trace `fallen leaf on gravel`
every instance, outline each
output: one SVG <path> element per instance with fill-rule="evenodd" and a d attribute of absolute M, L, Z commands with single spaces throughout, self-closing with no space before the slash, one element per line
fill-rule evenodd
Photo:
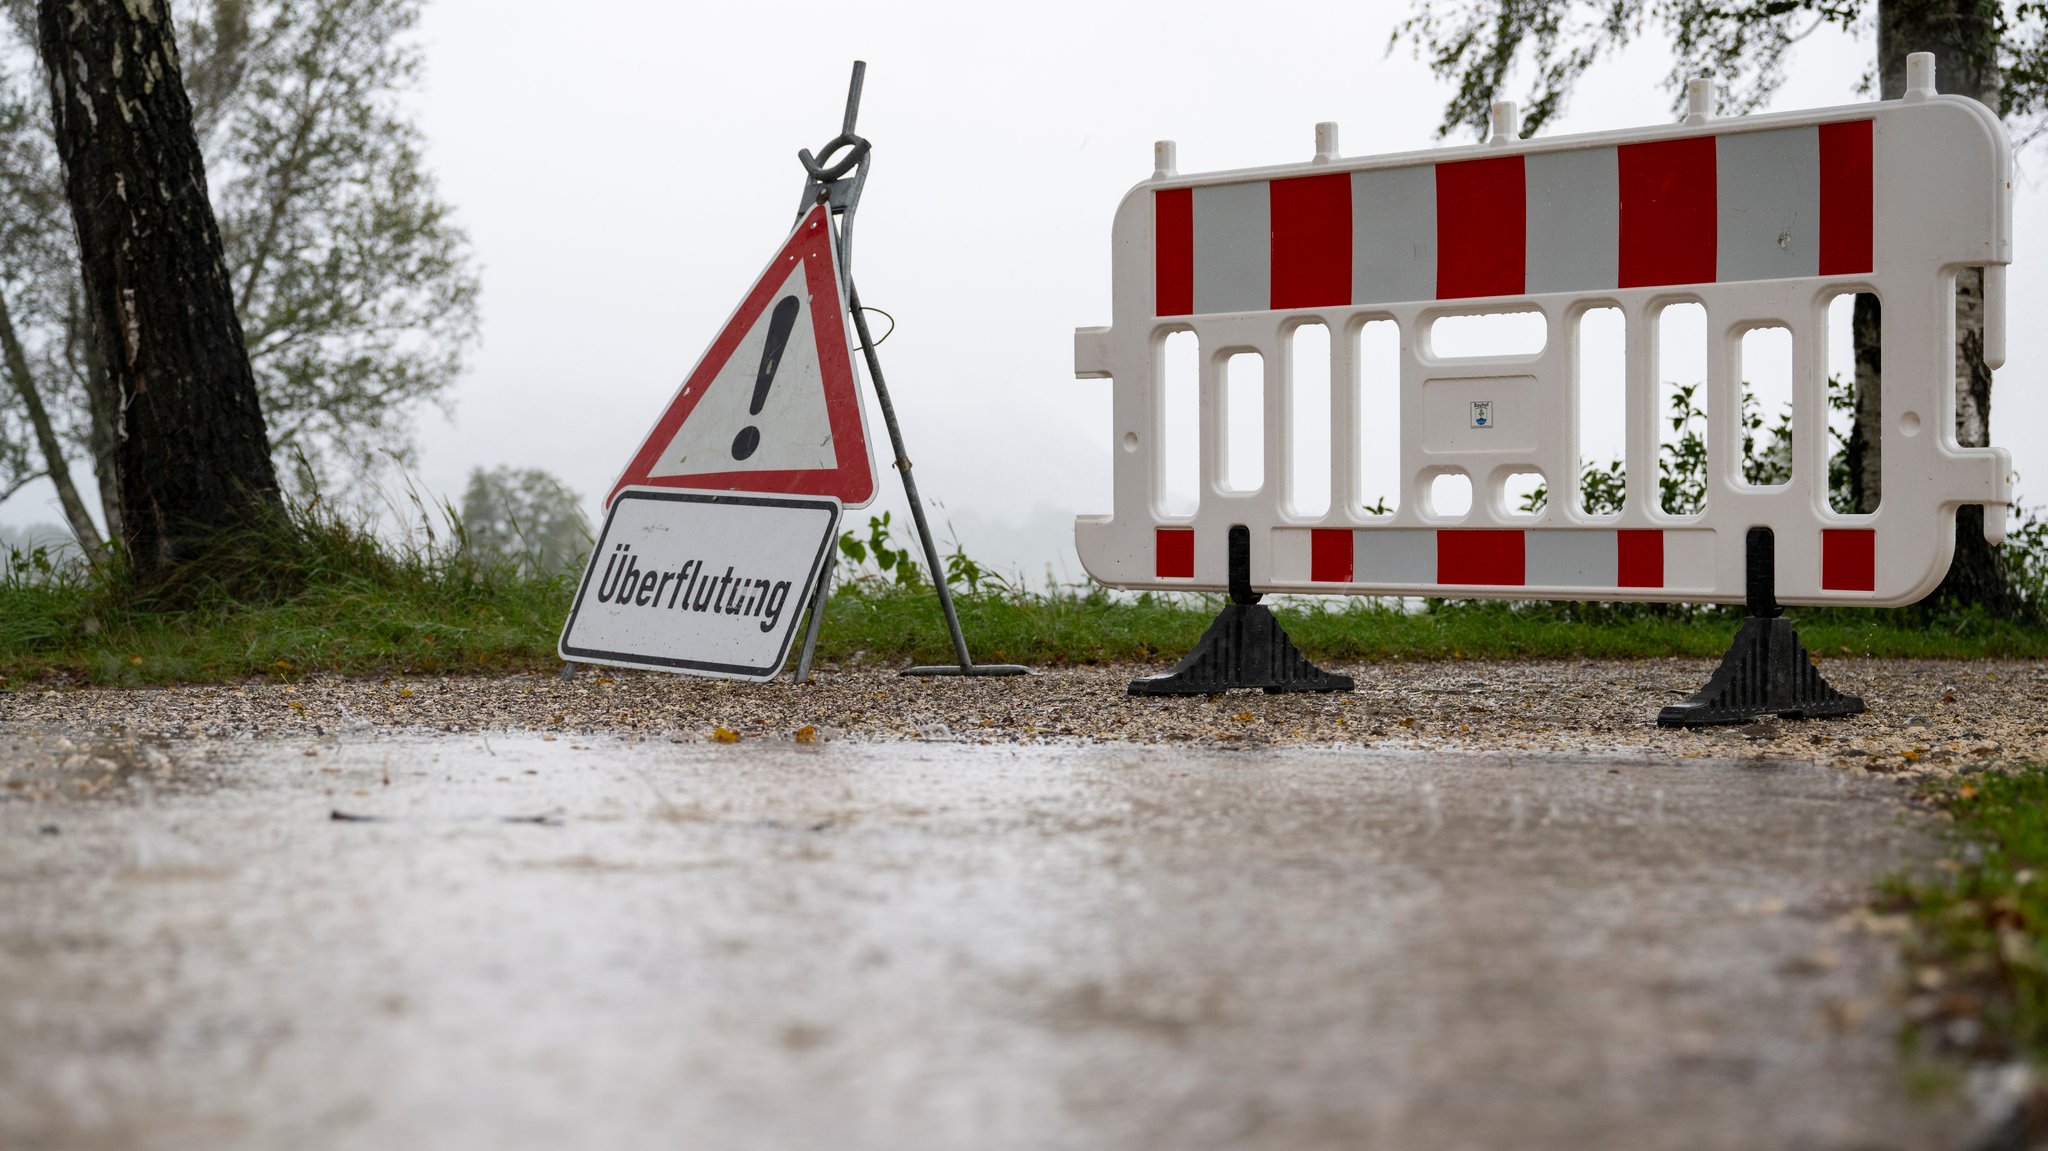
<path fill-rule="evenodd" d="M 807 724 L 794 732 L 793 737 L 797 743 L 808 744 L 815 743 L 819 737 L 815 726 Z"/>
<path fill-rule="evenodd" d="M 1232 717 L 1236 722 L 1243 723 L 1248 723 L 1253 722 L 1256 718 L 1253 713 L 1247 710 L 1237 713 Z"/>
<path fill-rule="evenodd" d="M 1868 1007 L 1861 1002 L 1850 1000 L 1829 1001 L 1824 1010 L 1827 1023 L 1834 1031 L 1845 1031 L 1858 1025 L 1868 1015 Z"/>
<path fill-rule="evenodd" d="M 720 725 L 713 728 L 708 737 L 711 742 L 727 744 L 733 744 L 740 741 L 740 736 L 737 731 Z"/>
<path fill-rule="evenodd" d="M 1796 957 L 1786 962 L 1780 969 L 1782 974 L 1804 976 L 1819 975 L 1831 970 L 1839 965 L 1839 954 L 1831 949 L 1823 948 L 1809 954 Z"/>

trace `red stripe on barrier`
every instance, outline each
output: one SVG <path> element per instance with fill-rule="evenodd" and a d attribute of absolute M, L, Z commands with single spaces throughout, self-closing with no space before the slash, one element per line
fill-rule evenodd
<path fill-rule="evenodd" d="M 1336 174 L 1276 180 L 1269 182 L 1271 236 L 1270 305 L 1274 310 L 1349 305 L 1352 285 L 1352 202 L 1350 174 Z"/>
<path fill-rule="evenodd" d="M 1862 274 L 1874 271 L 1874 149 L 1872 120 L 1862 120 L 1819 125 L 1820 175 L 1820 228 L 1818 268 L 1819 275 Z"/>
<path fill-rule="evenodd" d="M 1664 539 L 1662 530 L 1631 529 L 1617 531 L 1617 586 L 1624 588 L 1660 588 L 1665 586 L 1664 567 Z"/>
<path fill-rule="evenodd" d="M 1622 288 L 1715 281 L 1717 257 L 1716 146 L 1714 137 L 1704 136 L 1618 146 L 1619 224 L 1618 286 Z"/>
<path fill-rule="evenodd" d="M 1435 168 L 1437 220 L 1437 298 L 1444 299 L 1520 294 L 1524 291 L 1526 263 L 1526 179 L 1521 155 L 1439 164 Z"/>
<path fill-rule="evenodd" d="M 1349 583 L 1353 576 L 1354 549 L 1352 531 L 1343 529 L 1312 529 L 1311 534 L 1311 581 L 1318 582 Z"/>
<path fill-rule="evenodd" d="M 1490 586 L 1520 586 L 1526 583 L 1526 549 L 1524 533 L 1516 530 L 1452 529 L 1436 531 L 1437 559 L 1437 583 L 1443 585 Z"/>
<path fill-rule="evenodd" d="M 1157 578 L 1191 578 L 1195 575 L 1194 552 L 1194 531 L 1189 529 L 1156 528 L 1155 533 L 1155 574 Z"/>
<path fill-rule="evenodd" d="M 1156 314 L 1160 316 L 1193 314 L 1193 245 L 1192 188 L 1160 190 L 1155 193 L 1155 288 Z"/>
<path fill-rule="evenodd" d="M 1822 562 L 1821 585 L 1824 590 L 1875 591 L 1875 531 L 1868 529 L 1823 529 L 1822 534 Z"/>

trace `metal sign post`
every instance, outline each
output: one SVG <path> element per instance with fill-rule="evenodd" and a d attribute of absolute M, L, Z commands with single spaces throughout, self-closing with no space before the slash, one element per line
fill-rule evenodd
<path fill-rule="evenodd" d="M 896 469 L 901 477 L 922 548 L 957 657 L 957 664 L 914 666 L 901 673 L 914 676 L 1009 676 L 1029 674 L 1029 668 L 1011 664 L 975 664 L 969 653 L 912 472 L 912 467 L 852 274 L 850 254 L 854 219 L 871 158 L 871 143 L 855 133 L 865 68 L 863 60 L 854 63 L 841 133 L 826 144 L 815 158 L 807 148 L 797 154 L 808 176 L 798 218 L 822 203 L 839 219 L 838 253 L 853 322 L 860 340 L 860 348 L 888 429 Z M 813 594 L 804 646 L 794 676 L 800 681 L 808 675 L 831 581 L 829 565 Z"/>

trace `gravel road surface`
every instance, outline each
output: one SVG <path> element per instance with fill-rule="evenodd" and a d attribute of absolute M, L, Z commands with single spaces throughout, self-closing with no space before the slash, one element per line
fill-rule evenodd
<path fill-rule="evenodd" d="M 1998 761 L 2048 758 L 2048 665 L 2038 661 L 1829 660 L 1822 668 L 1839 689 L 1864 696 L 1868 714 L 1835 720 L 1756 724 L 1692 731 L 1657 729 L 1655 713 L 1706 683 L 1712 660 L 1400 662 L 1338 668 L 1358 678 L 1355 693 L 1272 695 L 1249 692 L 1179 699 L 1134 699 L 1122 690 L 1133 676 L 1162 669 L 1125 666 L 1059 669 L 1015 679 L 910 679 L 880 667 L 822 668 L 809 684 L 752 685 L 628 671 L 488 678 L 308 679 L 229 686 L 142 690 L 31 691 L 0 695 L 0 732 L 204 740 L 265 738 L 319 741 L 369 733 L 492 732 L 761 740 L 819 739 L 1044 742 L 1106 741 L 1213 746 L 1319 746 L 1674 756 L 1767 756 L 1904 779 Z"/>

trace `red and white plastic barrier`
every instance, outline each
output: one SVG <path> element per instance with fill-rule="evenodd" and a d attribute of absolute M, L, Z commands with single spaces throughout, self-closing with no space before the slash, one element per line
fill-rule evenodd
<path fill-rule="evenodd" d="M 1954 438 L 1954 273 L 1985 266 L 1986 362 L 2003 361 L 2003 267 L 2011 260 L 2010 147 L 1999 121 L 1976 101 L 1933 94 L 1930 62 L 1917 59 L 1904 99 L 1804 113 L 1709 119 L 1699 89 L 1684 125 L 1521 142 L 1501 123 L 1491 144 L 1388 157 L 1338 158 L 1333 125 L 1318 127 L 1318 155 L 1306 164 L 1182 177 L 1163 141 L 1154 175 L 1125 197 L 1113 222 L 1113 326 L 1076 331 L 1076 374 L 1114 378 L 1114 512 L 1078 518 L 1075 539 L 1084 566 L 1100 583 L 1136 589 L 1224 590 L 1229 527 L 1252 529 L 1251 583 L 1258 591 L 1737 602 L 1744 596 L 1744 540 L 1751 526 L 1773 529 L 1779 598 L 1787 603 L 1897 605 L 1926 595 L 1949 568 L 1958 505 L 1985 504 L 1987 535 L 2002 540 L 2011 469 L 2004 450 L 1960 447 Z M 1870 515 L 1839 514 L 1828 507 L 1826 314 L 1837 296 L 1871 291 L 1882 299 L 1882 505 Z M 1697 302 L 1707 313 L 1708 485 L 1705 512 L 1674 516 L 1659 507 L 1657 318 L 1666 306 Z M 1619 308 L 1626 327 L 1626 501 L 1618 516 L 1585 515 L 1578 499 L 1577 319 L 1591 308 Z M 1791 482 L 1762 488 L 1742 482 L 1740 340 L 1757 327 L 1787 327 L 1794 343 Z M 1292 467 L 1289 337 L 1305 321 L 1330 330 L 1331 510 L 1314 518 L 1291 514 L 1284 492 Z M 1358 499 L 1360 420 L 1378 417 L 1392 395 L 1360 398 L 1355 335 L 1369 320 L 1394 320 L 1400 331 L 1398 511 L 1369 515 Z M 1200 501 L 1191 517 L 1164 514 L 1163 344 L 1179 330 L 1199 339 Z M 1259 352 L 1264 364 L 1264 483 L 1248 493 L 1223 486 L 1224 361 L 1236 352 Z M 1548 335 L 1537 355 L 1448 359 L 1433 354 L 1426 334 L 1440 317 L 1521 310 L 1540 312 Z M 1473 506 L 1462 516 L 1434 515 L 1424 494 L 1447 471 L 1472 478 Z M 1553 496 L 1535 518 L 1510 514 L 1504 488 L 1512 474 L 1543 474 Z"/>

